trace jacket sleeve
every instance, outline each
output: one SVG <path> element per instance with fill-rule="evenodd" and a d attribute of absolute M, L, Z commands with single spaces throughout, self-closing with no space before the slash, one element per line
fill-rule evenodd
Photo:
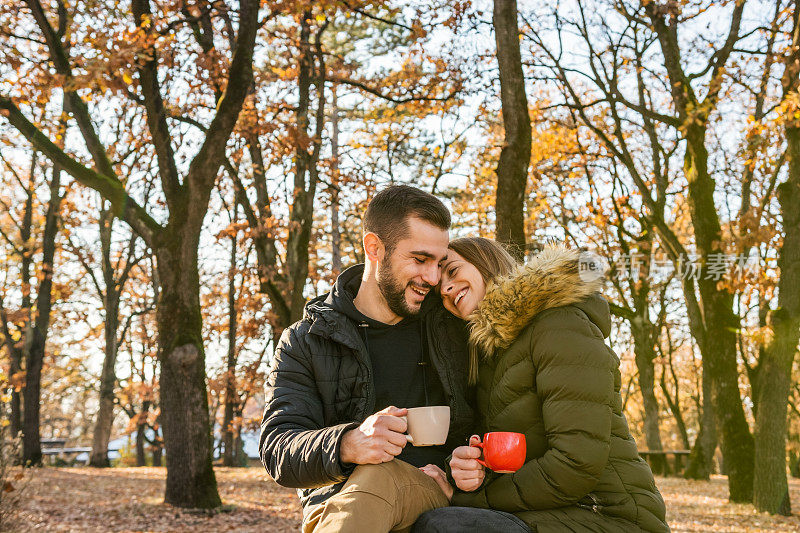
<path fill-rule="evenodd" d="M 312 488 L 331 484 L 344 480 L 353 469 L 342 465 L 340 458 L 340 447 L 343 434 L 350 429 L 359 426 L 357 422 L 324 427 L 323 405 L 317 389 L 307 345 L 301 333 L 302 324 L 285 330 L 278 344 L 267 380 L 265 410 L 261 425 L 260 448 L 261 459 L 271 477 L 280 485 L 293 488 Z"/>
<path fill-rule="evenodd" d="M 498 475 L 474 492 L 457 492 L 453 499 L 453 505 L 491 508 L 508 512 L 550 509 L 574 504 L 594 489 L 607 463 L 610 449 L 612 414 L 611 403 L 614 392 L 614 375 L 607 347 L 599 330 L 575 307 L 553 309 L 536 324 L 531 339 L 531 354 L 536 371 L 535 385 L 541 400 L 544 429 L 549 447 L 541 457 L 530 460 L 516 473 Z"/>

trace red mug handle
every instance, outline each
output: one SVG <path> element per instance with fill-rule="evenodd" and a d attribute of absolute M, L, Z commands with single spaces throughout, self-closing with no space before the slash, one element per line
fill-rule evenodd
<path fill-rule="evenodd" d="M 483 451 L 484 444 L 481 442 L 477 442 L 477 443 L 468 445 L 471 447 L 475 447 L 479 448 Z M 485 461 L 480 459 L 476 459 L 478 463 L 482 465 L 485 468 L 489 468 Z"/>

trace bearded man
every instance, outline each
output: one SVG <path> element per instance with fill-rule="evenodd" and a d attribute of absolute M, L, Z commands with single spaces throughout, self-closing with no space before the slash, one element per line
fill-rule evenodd
<path fill-rule="evenodd" d="M 473 422 L 473 411 L 467 400 L 468 337 L 463 324 L 444 309 L 434 288 L 440 281 L 440 265 L 447 257 L 451 213 L 436 197 L 410 186 L 391 186 L 375 195 L 363 216 L 363 244 L 365 263 L 348 268 L 338 277 L 331 292 L 307 303 L 303 319 L 285 330 L 277 346 L 267 383 L 265 412 L 261 426 L 260 452 L 262 460 L 271 477 L 282 486 L 297 488 L 303 507 L 303 531 L 374 532 L 407 531 L 422 512 L 449 504 L 436 482 L 422 471 L 434 465 L 445 469 L 445 460 L 453 448 L 466 442 Z M 449 404 L 451 416 L 448 440 L 443 446 L 407 447 L 405 416 L 407 408 Z"/>

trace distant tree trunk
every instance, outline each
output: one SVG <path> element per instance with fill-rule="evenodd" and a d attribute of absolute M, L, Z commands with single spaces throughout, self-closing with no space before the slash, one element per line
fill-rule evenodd
<path fill-rule="evenodd" d="M 23 350 L 20 348 L 19 343 L 14 341 L 12 335 L 7 312 L 2 295 L 0 293 L 0 321 L 5 345 L 9 354 L 10 362 L 9 376 L 15 379 L 11 379 L 11 407 L 9 415 L 9 426 L 12 434 L 15 438 L 21 430 L 21 412 L 20 395 L 17 389 L 16 383 L 21 371 L 21 362 L 23 359 Z"/>
<path fill-rule="evenodd" d="M 240 424 L 236 426 L 233 442 L 233 466 L 242 467 L 248 466 L 247 459 L 243 446 L 243 441 L 241 437 L 242 428 Z M 235 416 L 241 418 L 243 413 L 241 404 L 239 404 L 235 412 Z"/>
<path fill-rule="evenodd" d="M 675 396 L 673 397 L 668 388 L 666 378 L 667 370 L 663 368 L 660 381 L 661 387 L 665 400 L 678 428 L 682 443 L 685 449 L 690 449 L 691 446 L 685 421 L 681 410 L 678 392 L 679 392 L 679 386 L 675 378 Z M 671 354 L 669 354 L 668 364 L 671 374 L 674 374 Z"/>
<path fill-rule="evenodd" d="M 42 250 L 41 277 L 37 293 L 36 308 L 29 347 L 25 357 L 26 369 L 25 388 L 23 392 L 24 409 L 23 414 L 23 464 L 31 466 L 41 464 L 42 458 L 40 436 L 41 374 L 43 366 L 52 302 L 53 269 L 56 246 L 56 238 L 59 230 L 61 199 L 60 192 L 61 166 L 55 163 L 52 168 L 52 178 L 49 185 L 50 195 L 45 221 L 45 226 L 42 239 Z"/>
<path fill-rule="evenodd" d="M 103 296 L 105 313 L 104 328 L 105 349 L 99 392 L 99 405 L 93 435 L 92 451 L 90 457 L 90 465 L 97 467 L 110 467 L 108 456 L 108 446 L 114 418 L 114 405 L 116 378 L 115 368 L 118 350 L 118 334 L 120 294 L 114 275 L 114 270 L 111 264 L 111 241 L 113 225 L 113 213 L 109 210 L 102 210 L 100 221 L 100 238 L 102 254 L 102 267 L 105 289 Z"/>
<path fill-rule="evenodd" d="M 714 455 L 717 445 L 716 419 L 710 399 L 712 392 L 711 380 L 707 370 L 703 367 L 702 386 L 702 410 L 700 414 L 700 428 L 691 452 L 684 477 L 688 479 L 708 480 L 714 469 Z"/>
<path fill-rule="evenodd" d="M 791 509 L 786 472 L 787 411 L 792 369 L 800 335 L 800 119 L 789 119 L 785 127 L 789 169 L 786 181 L 778 186 L 777 194 L 782 216 L 784 235 L 778 258 L 780 274 L 777 310 L 769 311 L 768 324 L 773 330 L 773 337 L 764 348 L 759 360 L 757 410 L 755 418 L 755 459 L 754 504 L 758 510 L 790 516 Z M 796 97 L 800 88 L 800 7 L 794 2 L 791 52 L 785 57 L 785 69 L 782 80 L 784 99 Z"/>
<path fill-rule="evenodd" d="M 145 446 L 147 441 L 146 437 L 147 419 L 151 402 L 146 399 L 143 403 L 141 412 L 137 415 L 136 438 L 135 442 L 136 446 L 136 466 L 141 467 L 146 466 L 146 450 Z"/>
<path fill-rule="evenodd" d="M 37 153 L 35 149 L 32 154 L 29 172 L 29 186 L 26 192 L 25 209 L 20 234 L 24 252 L 21 261 L 21 269 L 20 273 L 22 290 L 21 307 L 30 321 L 31 314 L 31 288 L 30 283 L 33 258 L 33 252 L 30 248 L 33 222 L 33 207 L 35 174 L 37 163 Z M 11 392 L 11 402 L 10 423 L 11 433 L 16 437 L 22 430 L 21 393 L 14 387 Z M 24 357 L 23 350 L 13 344 L 13 340 L 9 338 L 7 342 L 9 347 L 10 363 L 10 370 L 9 374 L 12 378 L 22 371 L 22 362 Z"/>
<path fill-rule="evenodd" d="M 643 400 L 645 440 L 649 451 L 662 451 L 663 447 L 660 435 L 659 420 L 660 408 L 654 392 L 655 382 L 655 371 L 654 360 L 656 355 L 653 344 L 652 325 L 648 319 L 643 313 L 650 313 L 646 305 L 630 323 L 634 340 L 634 348 L 636 365 L 639 372 L 639 385 Z M 655 474 L 665 475 L 669 473 L 668 465 L 664 456 L 654 456 L 651 465 Z"/>
<path fill-rule="evenodd" d="M 327 23 L 316 32 L 312 43 L 310 25 L 311 11 L 304 13 L 300 28 L 300 52 L 298 68 L 298 89 L 299 99 L 295 114 L 297 127 L 301 137 L 295 144 L 294 200 L 290 208 L 289 217 L 290 226 L 296 227 L 297 231 L 288 233 L 286 247 L 286 261 L 289 280 L 287 293 L 290 304 L 290 322 L 286 326 L 302 318 L 305 301 L 304 289 L 308 276 L 309 247 L 313 222 L 313 203 L 319 178 L 318 164 L 321 146 L 321 138 L 325 121 L 325 57 L 322 53 L 320 40 Z M 316 87 L 316 110 L 312 105 L 311 85 Z M 309 132 L 311 124 L 310 115 L 313 110 L 315 123 L 313 133 Z M 317 73 L 322 73 L 321 79 L 317 79 Z M 311 153 L 306 148 L 310 142 Z"/>
<path fill-rule="evenodd" d="M 231 238 L 231 250 L 229 270 L 228 297 L 229 320 L 228 329 L 228 347 L 225 382 L 224 414 L 222 426 L 223 444 L 223 466 L 234 466 L 235 453 L 234 448 L 234 430 L 232 426 L 234 417 L 234 411 L 238 400 L 236 386 L 236 365 L 237 361 L 236 338 L 237 333 L 236 280 L 237 239 L 235 233 Z M 237 207 L 234 205 L 234 222 L 236 219 Z"/>
<path fill-rule="evenodd" d="M 495 32 L 499 70 L 503 122 L 505 130 L 505 142 L 502 149 L 497 169 L 496 216 L 496 239 L 510 246 L 512 253 L 519 259 L 523 258 L 526 250 L 526 240 L 524 222 L 524 199 L 528 176 L 528 168 L 530 161 L 532 136 L 524 76 L 522 70 L 517 17 L 517 0 L 494 0 L 493 26 Z"/>
<path fill-rule="evenodd" d="M 162 467 L 163 445 L 163 440 L 160 435 L 159 432 L 161 415 L 159 414 L 156 418 L 155 425 L 153 429 L 154 433 L 153 443 L 152 444 L 153 448 L 152 457 L 152 466 L 157 467 Z"/>
<path fill-rule="evenodd" d="M 157 467 L 162 467 L 162 458 L 163 448 L 160 441 L 157 441 L 154 445 L 152 455 L 152 466 Z"/>
<path fill-rule="evenodd" d="M 342 269 L 341 244 L 341 233 L 339 216 L 340 198 L 339 151 L 339 113 L 337 91 L 336 84 L 332 88 L 332 125 L 331 148 L 332 155 L 331 170 L 332 175 L 330 188 L 331 206 L 331 266 L 333 275 L 338 275 Z"/>

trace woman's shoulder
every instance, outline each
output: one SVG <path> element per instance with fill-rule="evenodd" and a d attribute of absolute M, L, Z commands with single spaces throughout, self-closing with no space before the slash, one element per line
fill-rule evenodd
<path fill-rule="evenodd" d="M 471 341 L 486 351 L 506 348 L 532 328 L 536 328 L 544 321 L 550 321 L 552 314 L 559 315 L 564 312 L 556 309 L 569 307 L 594 294 L 602 287 L 602 281 L 597 279 L 587 280 L 580 275 L 578 252 L 566 250 L 546 250 L 508 276 L 495 280 L 487 289 L 487 293 L 476 312 L 470 317 L 471 327 Z"/>

